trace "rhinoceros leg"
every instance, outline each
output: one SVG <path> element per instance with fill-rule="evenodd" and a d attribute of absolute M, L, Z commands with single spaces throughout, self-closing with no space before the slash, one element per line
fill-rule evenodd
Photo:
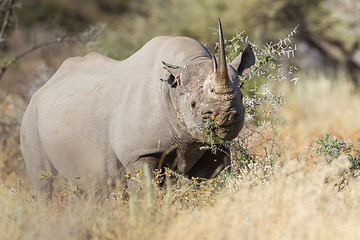
<path fill-rule="evenodd" d="M 135 176 L 136 174 L 139 170 L 143 171 L 140 177 L 142 181 L 146 181 L 145 178 L 145 174 L 144 172 L 146 165 L 150 171 L 151 177 L 153 176 L 153 170 L 157 168 L 159 162 L 159 158 L 156 156 L 144 156 L 137 159 L 137 160 L 130 164 L 126 167 L 126 173 Z M 135 192 L 138 190 L 138 181 L 133 179 L 129 179 L 127 182 L 129 191 L 130 193 Z"/>
<path fill-rule="evenodd" d="M 114 153 L 110 150 L 107 152 L 109 152 L 107 156 L 106 157 L 106 163 L 107 179 L 106 183 L 109 189 L 109 187 L 113 190 L 115 189 L 120 195 L 121 193 L 123 198 L 126 198 L 126 193 L 127 185 L 125 177 L 126 173 L 126 169 L 124 165 L 120 162 Z"/>
<path fill-rule="evenodd" d="M 21 145 L 23 154 L 27 169 L 29 173 L 31 179 L 32 189 L 32 193 L 34 198 L 41 197 L 45 197 L 52 198 L 53 183 L 54 179 L 58 172 L 48 158 L 44 150 L 39 136 L 36 128 L 28 128 L 24 127 L 23 132 L 21 138 Z M 23 134 L 25 130 L 27 133 Z"/>
<path fill-rule="evenodd" d="M 226 153 L 229 151 L 225 150 L 222 152 L 218 151 L 216 154 L 212 154 L 210 150 L 209 150 L 202 156 L 190 170 L 187 174 L 190 177 L 194 177 L 205 178 L 209 179 L 216 176 L 223 168 L 229 165 L 230 165 L 230 159 L 228 154 Z"/>
<path fill-rule="evenodd" d="M 47 158 L 44 152 L 40 150 L 38 153 L 40 152 L 42 154 L 37 154 L 37 164 L 32 165 L 29 170 L 31 171 L 30 178 L 31 178 L 32 188 L 32 194 L 34 198 L 43 197 L 51 198 L 52 196 L 53 188 L 53 184 L 55 177 L 57 174 L 57 172 L 51 163 Z"/>

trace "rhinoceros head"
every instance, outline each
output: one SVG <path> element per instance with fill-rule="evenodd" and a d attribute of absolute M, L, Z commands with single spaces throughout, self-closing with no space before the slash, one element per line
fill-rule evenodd
<path fill-rule="evenodd" d="M 209 118 L 216 123 L 215 133 L 221 138 L 227 140 L 235 138 L 243 127 L 244 121 L 244 113 L 245 111 L 242 100 L 243 96 L 240 90 L 238 75 L 242 75 L 243 70 L 252 66 L 255 62 L 255 57 L 249 44 L 240 55 L 229 64 L 226 63 L 225 49 L 221 23 L 218 19 L 219 45 L 219 63 L 213 54 L 212 57 L 200 57 L 195 59 L 183 67 L 173 65 L 163 62 L 164 68 L 174 76 L 176 83 L 180 86 L 176 95 L 175 100 L 176 110 L 182 120 L 193 137 L 199 140 L 206 141 L 204 131 L 200 131 Z"/>

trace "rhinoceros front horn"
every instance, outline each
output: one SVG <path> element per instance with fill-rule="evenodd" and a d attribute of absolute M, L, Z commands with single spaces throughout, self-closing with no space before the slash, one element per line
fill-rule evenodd
<path fill-rule="evenodd" d="M 219 63 L 217 66 L 214 81 L 213 79 L 212 87 L 215 92 L 216 93 L 220 94 L 224 94 L 233 92 L 233 89 L 229 81 L 229 76 L 228 78 L 226 59 L 224 42 L 223 33 L 221 23 L 219 18 L 218 20 L 218 25 L 219 45 Z"/>

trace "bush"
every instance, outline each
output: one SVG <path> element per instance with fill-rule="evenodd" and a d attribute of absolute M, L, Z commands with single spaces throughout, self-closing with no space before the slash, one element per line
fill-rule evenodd
<path fill-rule="evenodd" d="M 325 134 L 324 138 L 319 138 L 315 140 L 316 145 L 315 148 L 318 155 L 324 156 L 327 163 L 331 163 L 333 161 L 337 159 L 342 155 L 345 155 L 350 162 L 351 164 L 351 169 L 360 169 L 360 150 L 356 148 L 355 149 L 354 143 L 336 138 L 337 137 L 330 138 L 329 134 Z"/>
<path fill-rule="evenodd" d="M 284 80 L 296 83 L 298 79 L 292 76 L 293 72 L 296 68 L 292 66 L 288 66 L 283 63 L 285 58 L 293 57 L 296 47 L 292 43 L 292 39 L 296 32 L 296 27 L 285 39 L 281 39 L 276 43 L 271 43 L 261 46 L 251 42 L 242 34 L 238 34 L 230 40 L 225 40 L 228 62 L 232 61 L 246 45 L 251 44 L 256 57 L 255 65 L 250 68 L 243 76 L 239 76 L 240 80 L 240 87 L 244 95 L 244 103 L 246 111 L 244 128 L 236 139 L 232 141 L 225 141 L 216 136 L 212 130 L 216 128 L 216 124 L 210 120 L 206 122 L 204 131 L 208 137 L 207 141 L 211 144 L 201 148 L 205 150 L 211 149 L 215 153 L 222 150 L 222 147 L 230 148 L 233 165 L 233 170 L 248 164 L 259 162 L 265 166 L 269 165 L 273 166 L 285 149 L 275 142 L 278 134 L 278 125 L 280 121 L 278 114 L 278 107 L 286 103 L 286 99 L 285 95 L 278 92 L 271 87 L 274 83 L 279 82 Z M 273 134 L 265 134 L 270 132 Z"/>

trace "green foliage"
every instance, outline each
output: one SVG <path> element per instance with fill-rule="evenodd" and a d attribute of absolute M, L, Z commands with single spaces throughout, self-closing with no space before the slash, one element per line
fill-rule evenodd
<path fill-rule="evenodd" d="M 134 175 L 130 174 L 130 173 L 125 175 L 125 178 L 129 180 L 132 179 L 140 179 L 142 175 L 143 171 L 141 170 L 137 170 L 139 171 L 136 171 Z"/>
<path fill-rule="evenodd" d="M 206 142 L 208 145 L 203 146 L 199 149 L 202 150 L 211 150 L 212 153 L 215 154 L 219 151 L 224 151 L 223 149 L 218 146 L 230 147 L 229 146 L 229 141 L 222 140 L 222 139 L 218 137 L 215 133 L 215 131 L 218 127 L 215 121 L 211 120 L 212 119 L 207 119 L 204 124 L 204 128 L 202 130 L 206 137 Z"/>
<path fill-rule="evenodd" d="M 329 134 L 325 134 L 324 138 L 319 138 L 315 140 L 316 145 L 317 144 L 316 148 L 316 152 L 320 155 L 324 156 L 326 159 L 328 163 L 329 163 L 336 159 L 341 155 L 346 155 L 348 159 L 351 163 L 352 165 L 351 169 L 360 169 L 360 150 L 356 148 L 355 149 L 354 143 L 349 142 L 344 140 L 341 140 L 335 137 L 334 138 L 330 138 Z"/>
<path fill-rule="evenodd" d="M 66 197 L 72 197 L 78 200 L 80 196 L 81 197 L 85 196 L 84 193 L 85 193 L 81 186 L 75 185 L 73 185 L 74 181 L 80 178 L 78 177 L 70 177 L 66 175 L 62 174 L 56 175 L 49 171 L 42 170 L 39 174 L 39 179 L 45 181 L 45 180 L 49 180 L 54 183 L 53 184 L 56 190 L 55 192 L 63 198 Z"/>
<path fill-rule="evenodd" d="M 39 178 L 41 180 L 52 180 L 56 177 L 49 171 L 42 171 L 44 170 L 40 171 Z"/>
<path fill-rule="evenodd" d="M 236 141 L 226 140 L 224 140 L 218 137 L 215 133 L 216 128 L 218 128 L 216 122 L 210 119 L 209 119 L 204 123 L 203 133 L 205 133 L 206 137 L 206 145 L 200 147 L 200 150 L 211 150 L 212 153 L 215 154 L 218 152 L 226 152 L 224 153 L 229 154 L 228 152 L 223 149 L 230 149 L 234 150 L 235 155 L 234 157 L 236 158 L 237 162 L 245 163 L 246 164 L 254 162 L 254 157 L 243 147 Z"/>

